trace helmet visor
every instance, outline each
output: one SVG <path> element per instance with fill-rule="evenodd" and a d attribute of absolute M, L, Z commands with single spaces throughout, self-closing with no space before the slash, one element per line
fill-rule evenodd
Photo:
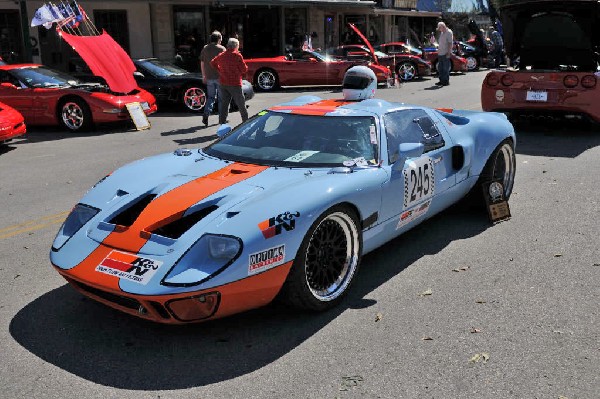
<path fill-rule="evenodd" d="M 343 89 L 352 89 L 363 90 L 367 88 L 372 81 L 372 78 L 366 77 L 364 76 L 348 75 L 344 78 L 343 85 Z"/>

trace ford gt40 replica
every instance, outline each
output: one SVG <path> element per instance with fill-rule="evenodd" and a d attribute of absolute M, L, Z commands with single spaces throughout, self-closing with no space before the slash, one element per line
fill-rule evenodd
<path fill-rule="evenodd" d="M 155 98 L 145 90 L 137 88 L 128 93 L 118 93 L 111 91 L 108 86 L 97 83 L 84 83 L 69 75 L 37 64 L 15 64 L 0 66 L 0 97 L 3 102 L 11 106 L 20 112 L 28 125 L 59 125 L 71 131 L 78 131 L 90 128 L 92 124 L 122 121 L 131 119 L 126 106 L 129 103 L 140 103 L 145 113 L 150 114 L 157 110 Z"/>
<path fill-rule="evenodd" d="M 511 195 L 515 173 L 515 133 L 504 114 L 467 111 L 445 112 L 414 105 L 371 99 L 361 101 L 323 100 L 314 96 L 302 96 L 292 101 L 264 110 L 232 130 L 224 124 L 225 135 L 205 149 L 184 149 L 143 159 L 118 169 L 100 181 L 76 204 L 56 236 L 49 256 L 54 267 L 75 289 L 95 300 L 132 315 L 162 323 L 187 323 L 218 318 L 267 304 L 278 297 L 294 307 L 319 311 L 337 305 L 356 277 L 361 257 L 472 193 L 475 201 L 483 197 L 482 183 L 492 180 L 501 182 L 505 199 Z"/>
<path fill-rule="evenodd" d="M 134 74 L 137 84 L 142 88 L 153 94 L 158 102 L 164 103 L 168 102 L 180 104 L 183 109 L 190 111 L 199 113 L 203 111 L 206 101 L 206 88 L 201 73 L 192 73 L 168 62 L 152 58 L 133 60 L 137 70 Z M 251 84 L 247 80 L 243 80 L 242 85 L 242 90 L 246 101 L 250 100 L 255 95 Z"/>
<path fill-rule="evenodd" d="M 519 59 L 519 70 L 493 71 L 488 73 L 482 85 L 481 98 L 483 110 L 504 112 L 516 116 L 520 114 L 542 114 L 582 116 L 600 123 L 600 104 L 598 100 L 600 89 L 597 83 L 600 65 L 598 25 L 600 21 L 600 2 L 583 0 L 579 1 L 524 1 L 504 7 L 501 14 L 505 37 L 505 46 L 512 59 Z"/>
<path fill-rule="evenodd" d="M 26 127 L 23 116 L 16 110 L 6 104 L 0 103 L 0 145 L 1 145 L 13 139 L 26 133 Z"/>

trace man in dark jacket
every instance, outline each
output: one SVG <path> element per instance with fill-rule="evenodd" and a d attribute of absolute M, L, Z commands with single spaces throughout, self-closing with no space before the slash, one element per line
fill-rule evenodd
<path fill-rule="evenodd" d="M 200 55 L 200 62 L 203 80 L 204 83 L 207 89 L 207 99 L 203 114 L 203 123 L 206 127 L 208 124 L 208 119 L 213 109 L 219 86 L 219 76 L 218 71 L 211 66 L 210 61 L 219 54 L 225 51 L 225 47 L 221 46 L 222 37 L 221 33 L 217 31 L 213 31 L 210 37 L 210 43 L 204 46 Z"/>
<path fill-rule="evenodd" d="M 219 96 L 220 100 L 219 117 L 219 124 L 226 124 L 230 104 L 232 99 L 241 113 L 242 122 L 248 120 L 248 114 L 242 89 L 242 80 L 248 69 L 242 55 L 239 51 L 239 43 L 238 39 L 230 38 L 226 47 L 226 51 L 218 55 L 210 62 L 211 66 L 219 72 Z"/>

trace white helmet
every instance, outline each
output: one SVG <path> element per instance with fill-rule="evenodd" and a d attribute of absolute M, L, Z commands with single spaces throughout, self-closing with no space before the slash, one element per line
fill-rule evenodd
<path fill-rule="evenodd" d="M 377 79 L 375 74 L 371 69 L 366 66 L 354 66 L 346 71 L 343 82 L 343 96 L 345 100 L 356 101 L 373 98 L 377 87 Z"/>

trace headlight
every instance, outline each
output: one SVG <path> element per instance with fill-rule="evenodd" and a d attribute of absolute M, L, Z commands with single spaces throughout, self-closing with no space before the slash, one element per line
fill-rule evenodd
<path fill-rule="evenodd" d="M 61 227 L 53 243 L 52 248 L 55 251 L 59 250 L 62 246 L 90 220 L 101 210 L 82 204 L 77 204 L 73 209 Z"/>
<path fill-rule="evenodd" d="M 242 250 L 242 243 L 239 238 L 231 236 L 205 234 L 181 257 L 163 280 L 161 284 L 169 286 L 191 286 L 199 284 L 219 273 L 232 263 L 240 254 Z"/>

